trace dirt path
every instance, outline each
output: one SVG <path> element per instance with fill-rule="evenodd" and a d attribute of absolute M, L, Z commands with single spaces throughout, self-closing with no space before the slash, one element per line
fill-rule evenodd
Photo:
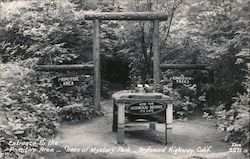
<path fill-rule="evenodd" d="M 112 124 L 112 104 L 110 100 L 104 102 L 105 115 L 102 117 L 96 118 L 85 123 L 77 124 L 63 124 L 60 129 L 60 132 L 55 139 L 59 142 L 59 145 L 68 146 L 71 148 L 85 148 L 89 153 L 91 148 L 98 148 L 115 149 L 115 153 L 111 154 L 111 156 L 118 155 L 126 155 L 130 154 L 135 156 L 138 158 L 148 159 L 155 158 L 153 159 L 162 158 L 190 158 L 194 159 L 203 158 L 209 158 L 213 159 L 220 158 L 231 159 L 244 158 L 238 153 L 231 153 L 227 152 L 231 145 L 222 141 L 224 134 L 218 132 L 213 126 L 213 122 L 203 119 L 199 119 L 183 122 L 175 121 L 173 130 L 174 134 L 174 144 L 166 147 L 161 143 L 161 139 L 163 136 L 164 128 L 164 124 L 159 124 L 155 127 L 160 133 L 145 131 L 126 133 L 124 149 L 129 149 L 129 152 L 124 153 L 122 152 L 118 152 L 120 147 L 116 142 L 116 133 L 113 133 L 111 128 Z M 200 148 L 207 148 L 211 147 L 209 153 L 203 152 L 199 152 Z M 176 152 L 173 150 L 180 150 L 184 151 L 189 149 L 190 152 Z M 166 152 L 149 152 L 150 149 L 152 151 L 157 150 L 161 150 Z M 194 150 L 192 154 L 192 150 Z"/>

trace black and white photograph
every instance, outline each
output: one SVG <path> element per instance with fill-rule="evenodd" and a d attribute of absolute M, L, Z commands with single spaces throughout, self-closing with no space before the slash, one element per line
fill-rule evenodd
<path fill-rule="evenodd" d="M 250 155 L 250 0 L 0 0 L 0 159 L 248 159 Z"/>

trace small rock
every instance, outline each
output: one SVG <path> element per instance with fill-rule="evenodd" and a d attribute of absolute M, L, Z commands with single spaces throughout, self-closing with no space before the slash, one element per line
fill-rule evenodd
<path fill-rule="evenodd" d="M 24 131 L 22 130 L 18 130 L 14 132 L 15 135 L 19 135 L 24 134 Z"/>

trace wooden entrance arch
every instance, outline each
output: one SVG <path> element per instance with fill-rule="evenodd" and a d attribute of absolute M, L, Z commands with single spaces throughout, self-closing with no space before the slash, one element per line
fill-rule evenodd
<path fill-rule="evenodd" d="M 93 61 L 94 65 L 39 65 L 36 69 L 43 71 L 55 71 L 78 70 L 85 70 L 94 69 L 94 111 L 97 112 L 100 110 L 100 94 L 101 90 L 100 85 L 101 80 L 100 75 L 100 22 L 103 20 L 114 20 L 123 21 L 121 20 L 130 21 L 153 21 L 153 69 L 154 83 L 160 83 L 160 64 L 159 41 L 159 22 L 168 20 L 168 14 L 164 12 L 101 12 L 99 13 L 84 13 L 84 19 L 93 21 L 94 28 L 93 43 Z"/>

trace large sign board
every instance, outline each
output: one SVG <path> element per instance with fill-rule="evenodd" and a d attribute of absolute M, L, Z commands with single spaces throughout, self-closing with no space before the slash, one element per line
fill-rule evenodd
<path fill-rule="evenodd" d="M 149 101 L 145 102 L 137 102 L 129 105 L 127 108 L 128 113 L 135 115 L 150 115 L 158 113 L 166 109 L 166 105 L 162 103 L 154 101 L 150 102 L 152 101 Z"/>

